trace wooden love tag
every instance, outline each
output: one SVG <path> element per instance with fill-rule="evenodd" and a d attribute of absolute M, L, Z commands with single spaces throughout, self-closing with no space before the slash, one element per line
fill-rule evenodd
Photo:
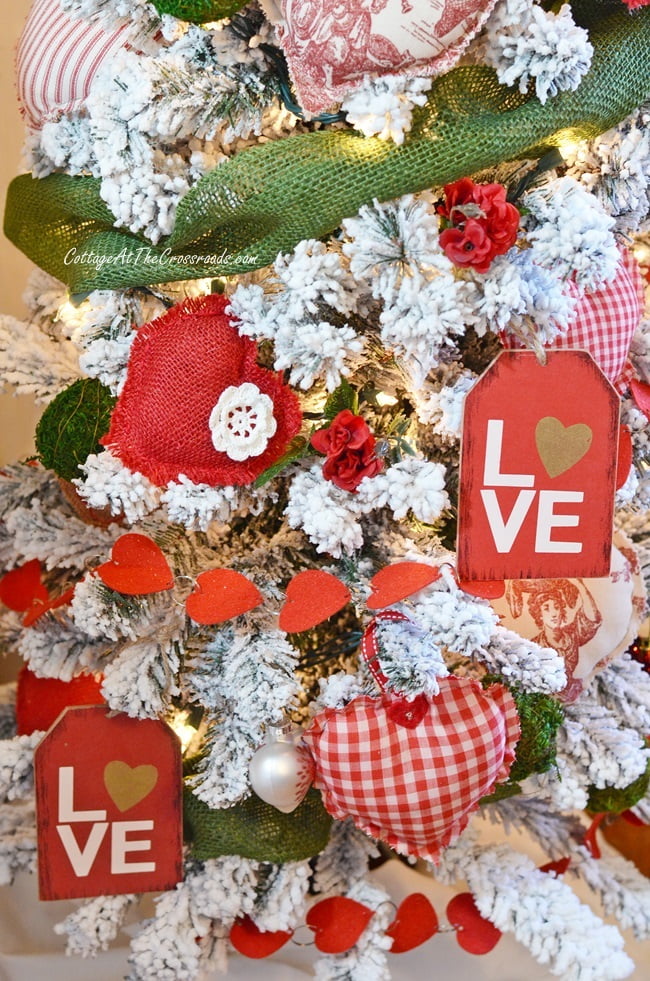
<path fill-rule="evenodd" d="M 549 351 L 543 366 L 531 351 L 502 352 L 470 390 L 465 401 L 460 476 L 458 539 L 458 573 L 461 580 L 539 579 L 561 577 L 600 577 L 609 575 L 619 427 L 619 397 L 588 352 L 576 350 Z"/>
<path fill-rule="evenodd" d="M 39 885 L 41 900 L 76 898 L 171 889 L 182 877 L 181 753 L 178 738 L 165 723 L 151 719 L 134 719 L 121 713 L 112 716 L 107 706 L 67 708 L 36 748 L 35 757 Z"/>

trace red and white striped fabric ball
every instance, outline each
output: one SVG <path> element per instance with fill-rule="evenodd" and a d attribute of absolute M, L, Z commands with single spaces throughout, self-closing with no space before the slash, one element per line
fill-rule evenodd
<path fill-rule="evenodd" d="M 55 121 L 63 115 L 82 108 L 98 71 L 103 63 L 125 45 L 124 36 L 126 26 L 121 26 L 111 33 L 106 32 L 100 27 L 83 20 L 74 20 L 61 9 L 59 0 L 35 0 L 18 42 L 16 54 L 16 85 L 21 111 L 27 124 L 34 129 L 40 129 L 47 121 Z"/>

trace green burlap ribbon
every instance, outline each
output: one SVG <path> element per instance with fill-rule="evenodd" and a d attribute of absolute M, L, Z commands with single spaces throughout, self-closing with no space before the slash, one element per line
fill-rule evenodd
<path fill-rule="evenodd" d="M 302 861 L 320 853 L 328 842 L 332 819 L 323 806 L 321 794 L 312 787 L 298 808 L 290 814 L 282 813 L 264 802 L 254 794 L 245 801 L 226 809 L 212 809 L 193 794 L 189 789 L 184 789 L 184 812 L 185 836 L 189 843 L 192 856 L 201 861 L 226 855 L 237 855 L 257 861 L 278 864 L 291 861 Z"/>
<path fill-rule="evenodd" d="M 114 218 L 100 198 L 98 179 L 53 175 L 38 181 L 24 174 L 9 185 L 4 232 L 37 265 L 67 284 L 73 292 L 119 288 L 249 271 L 271 263 L 279 252 L 290 252 L 301 239 L 325 237 L 374 197 L 381 201 L 452 181 L 506 160 L 537 156 L 566 139 L 588 139 L 613 126 L 650 97 L 650 7 L 631 13 L 617 0 L 616 6 L 594 0 L 581 0 L 573 6 L 576 20 L 588 27 L 595 51 L 592 67 L 575 92 L 563 92 L 542 106 L 538 99 L 500 85 L 493 71 L 483 66 L 462 66 L 435 80 L 426 104 L 414 113 L 414 127 L 402 147 L 348 131 L 325 131 L 296 135 L 246 149 L 201 179 L 179 204 L 173 233 L 154 247 L 139 236 L 112 227 Z"/>
<path fill-rule="evenodd" d="M 168 14 L 186 21 L 199 24 L 212 21 L 217 21 L 230 16 L 244 6 L 249 0 L 152 0 L 154 6 L 160 14 Z"/>

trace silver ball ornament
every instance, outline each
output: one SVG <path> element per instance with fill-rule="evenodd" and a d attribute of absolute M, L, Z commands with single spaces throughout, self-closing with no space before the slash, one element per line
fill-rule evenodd
<path fill-rule="evenodd" d="M 306 747 L 296 744 L 294 737 L 284 729 L 271 730 L 270 740 L 256 751 L 249 764 L 249 776 L 251 785 L 257 796 L 283 813 L 290 813 L 297 808 L 304 798 L 312 782 L 314 773 L 314 765 L 310 754 Z"/>

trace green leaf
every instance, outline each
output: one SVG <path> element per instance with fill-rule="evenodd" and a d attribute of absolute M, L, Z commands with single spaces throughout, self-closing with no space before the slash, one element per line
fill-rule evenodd
<path fill-rule="evenodd" d="M 286 466 L 306 455 L 309 448 L 309 441 L 300 435 L 292 440 L 286 452 L 273 464 L 259 475 L 253 483 L 253 487 L 257 489 L 263 486 L 278 475 Z"/>
<path fill-rule="evenodd" d="M 358 397 L 356 392 L 352 387 L 347 380 L 343 379 L 340 385 L 331 393 L 326 402 L 324 409 L 324 416 L 328 421 L 332 421 L 339 412 L 348 409 L 356 414 L 358 410 Z"/>

